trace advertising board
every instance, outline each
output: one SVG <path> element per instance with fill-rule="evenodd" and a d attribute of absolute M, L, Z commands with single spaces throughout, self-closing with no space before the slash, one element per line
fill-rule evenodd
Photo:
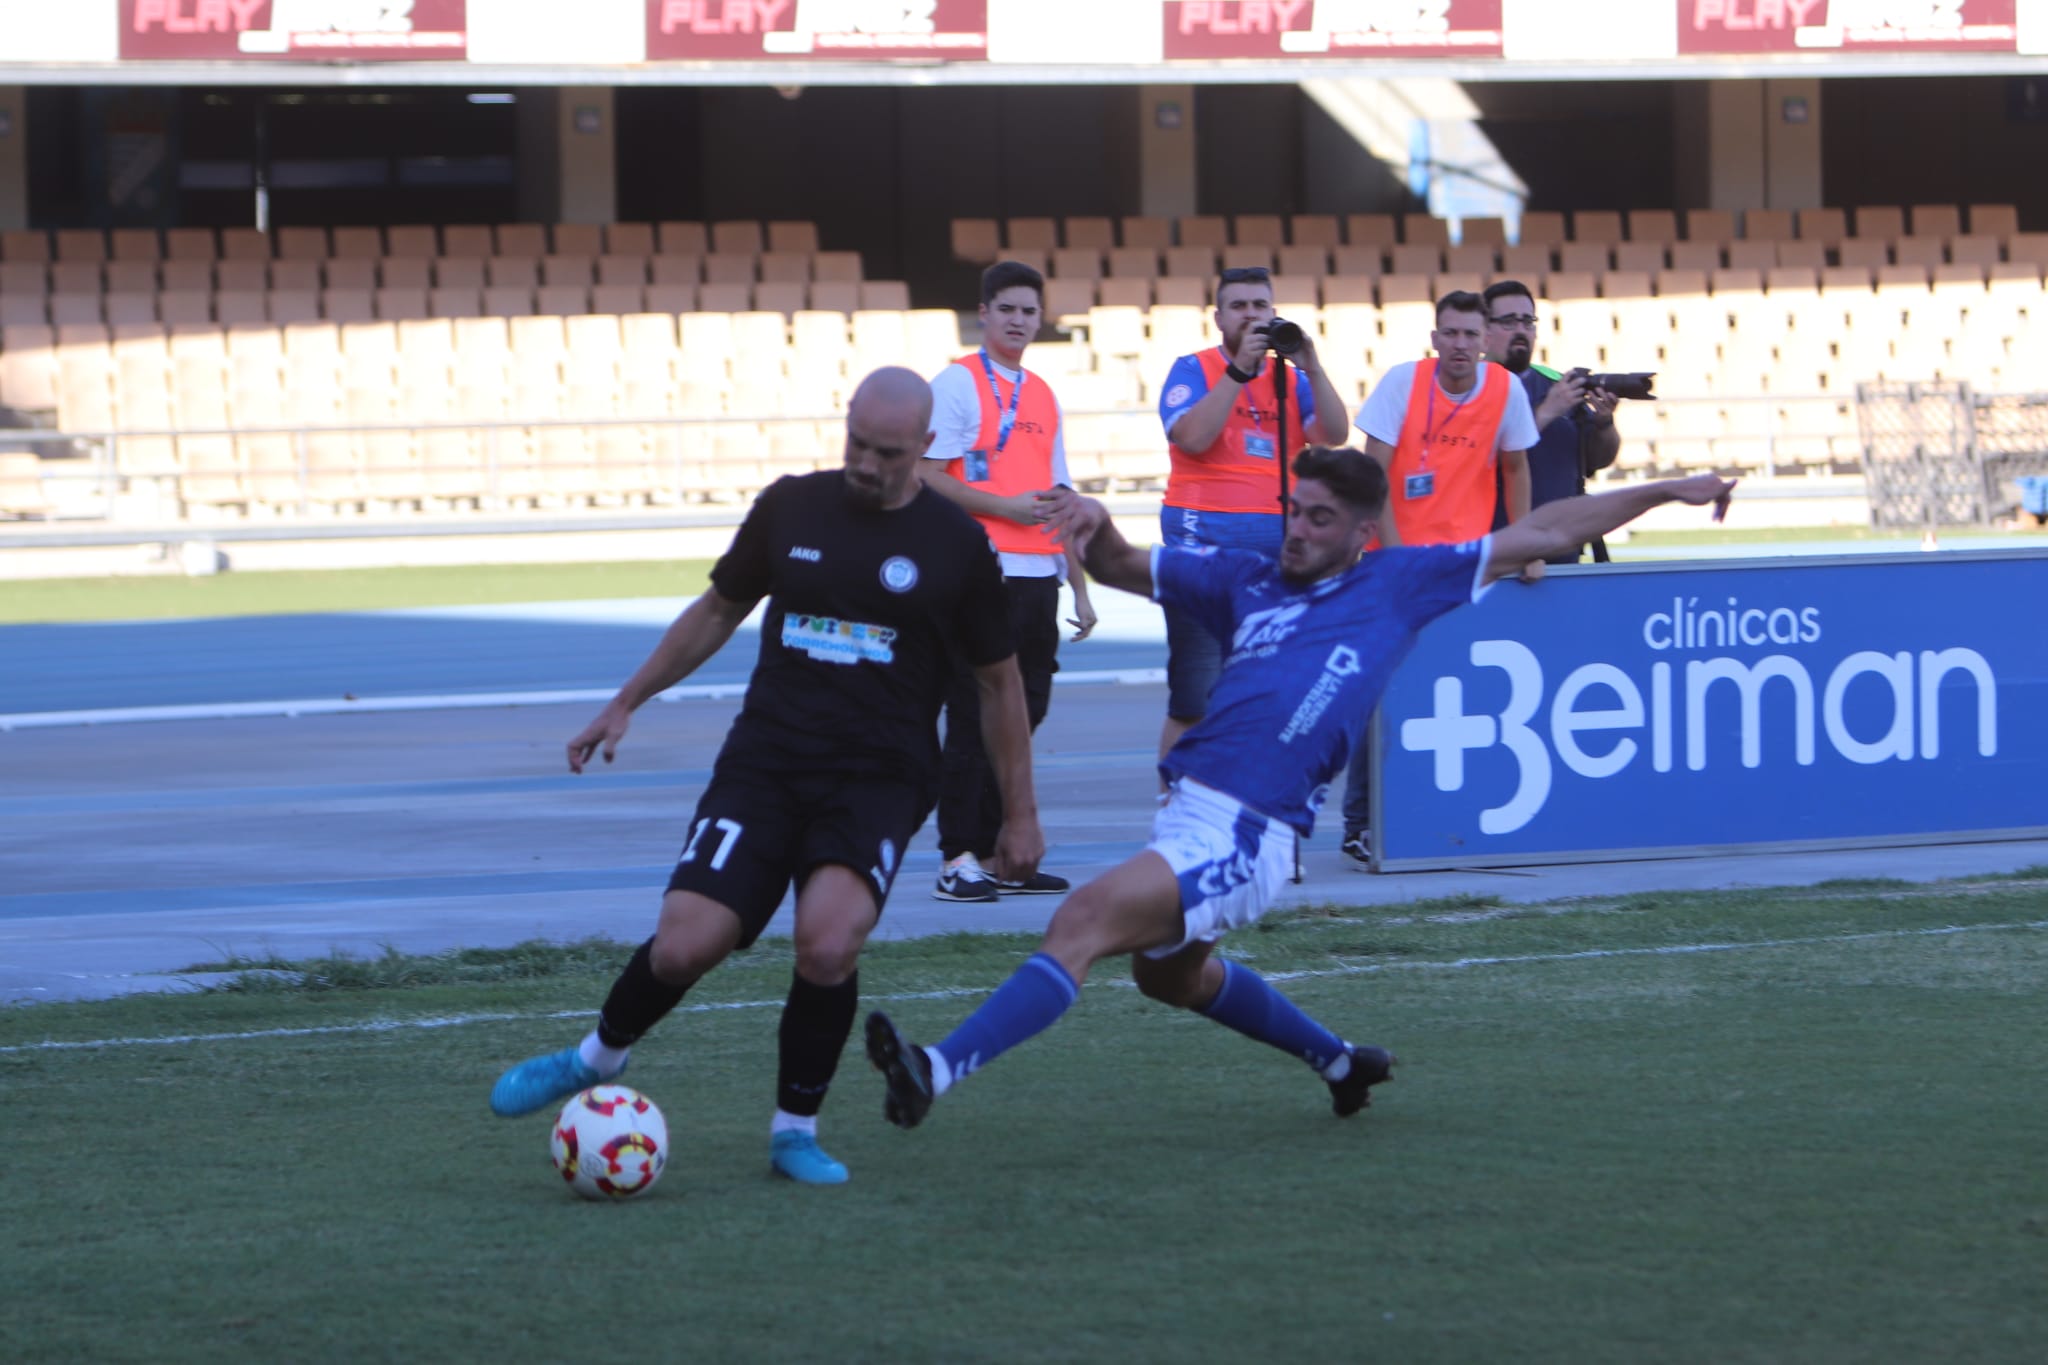
<path fill-rule="evenodd" d="M 1678 49 L 1681 55 L 1982 52 L 2016 52 L 2018 45 L 2017 0 L 1679 0 Z"/>
<path fill-rule="evenodd" d="M 646 54 L 649 61 L 780 61 L 816 59 L 984 61 L 988 53 L 988 0 L 647 0 Z"/>
<path fill-rule="evenodd" d="M 1706 848 L 1920 841 L 2048 829 L 2048 637 L 2026 614 L 2048 589 L 2048 555 L 1993 551 L 1653 567 L 1621 566 L 1559 574 L 1532 588 L 1509 581 L 1431 625 L 1395 676 L 1378 714 L 1375 846 L 1386 867 L 1509 864 Z"/>
<path fill-rule="evenodd" d="M 119 0 L 119 55 L 122 60 L 236 61 L 247 60 L 345 61 L 464 60 L 467 54 L 467 0 Z"/>
<path fill-rule="evenodd" d="M 1502 0 L 1168 0 L 1164 7 L 1164 57 L 1169 60 L 1200 59 L 1499 57 L 1503 52 Z"/>

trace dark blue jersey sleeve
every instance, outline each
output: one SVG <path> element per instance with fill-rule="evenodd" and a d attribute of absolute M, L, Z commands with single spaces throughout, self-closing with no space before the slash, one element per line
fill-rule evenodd
<path fill-rule="evenodd" d="M 1160 603 L 1186 610 L 1228 648 L 1235 631 L 1235 600 L 1239 587 L 1260 574 L 1271 561 L 1253 552 L 1201 546 L 1186 547 L 1160 546 L 1154 551 L 1154 595 Z"/>
<path fill-rule="evenodd" d="M 1476 601 L 1484 591 L 1483 574 L 1491 549 L 1491 536 L 1459 544 L 1401 547 L 1375 552 L 1399 556 L 1394 563 L 1398 575 L 1390 586 L 1403 618 L 1411 629 L 1417 631 L 1453 608 Z"/>
<path fill-rule="evenodd" d="M 1173 426 L 1184 413 L 1208 394 L 1209 386 L 1198 356 L 1191 354 L 1179 357 L 1173 364 L 1161 390 L 1159 411 L 1164 431 L 1170 436 Z"/>

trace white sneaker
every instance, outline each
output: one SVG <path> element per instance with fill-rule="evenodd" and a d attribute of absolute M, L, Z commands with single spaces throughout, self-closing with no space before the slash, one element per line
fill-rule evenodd
<path fill-rule="evenodd" d="M 973 853 L 966 853 L 948 861 L 942 871 L 933 894 L 935 899 L 957 902 L 994 902 L 1000 897 L 997 883 L 982 867 Z"/>

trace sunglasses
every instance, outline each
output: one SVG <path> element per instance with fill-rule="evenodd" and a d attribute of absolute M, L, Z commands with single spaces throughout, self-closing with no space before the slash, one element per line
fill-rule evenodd
<path fill-rule="evenodd" d="M 1219 285 L 1226 285 L 1250 283 L 1270 283 L 1271 273 L 1266 267 L 1234 267 L 1222 271 L 1219 276 Z"/>

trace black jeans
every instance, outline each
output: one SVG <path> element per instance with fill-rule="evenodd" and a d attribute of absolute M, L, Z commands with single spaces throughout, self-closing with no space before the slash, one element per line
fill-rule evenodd
<path fill-rule="evenodd" d="M 982 741 L 978 688 L 973 670 L 957 662 L 947 691 L 941 784 L 937 810 L 940 850 L 947 859 L 971 852 L 981 859 L 993 854 L 1002 819 L 1000 790 Z M 1050 577 L 1005 578 L 1005 588 L 1030 727 L 1034 732 L 1048 711 L 1053 674 L 1057 671 L 1059 579 Z"/>

